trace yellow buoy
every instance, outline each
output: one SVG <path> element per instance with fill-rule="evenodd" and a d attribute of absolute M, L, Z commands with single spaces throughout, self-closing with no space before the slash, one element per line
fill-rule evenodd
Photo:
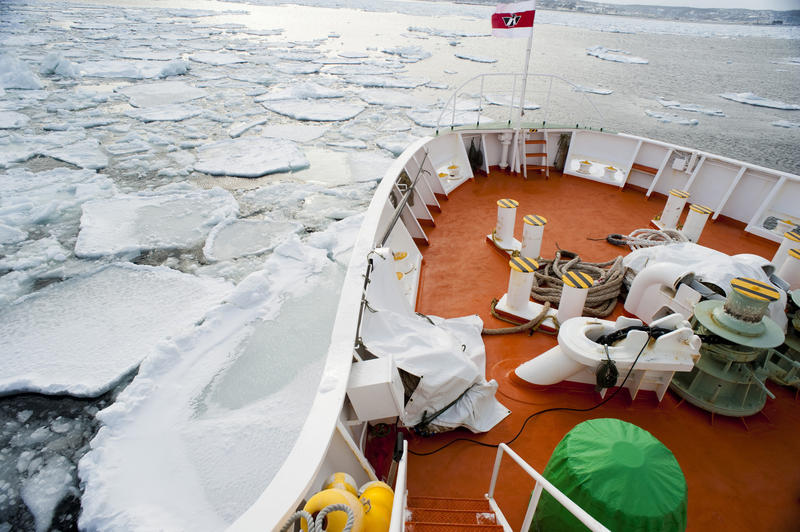
<path fill-rule="evenodd" d="M 337 472 L 328 477 L 323 484 L 323 490 L 335 488 L 338 489 L 343 489 L 351 493 L 356 496 L 358 496 L 357 485 L 355 479 L 347 473 L 341 472 Z"/>
<path fill-rule="evenodd" d="M 365 515 L 364 508 L 358 498 L 346 490 L 333 488 L 321 491 L 311 497 L 303 509 L 316 518 L 317 514 L 326 507 L 335 504 L 345 504 L 354 512 L 354 524 L 350 532 L 364 532 L 364 519 Z M 347 521 L 347 516 L 344 512 L 336 511 L 328 514 L 325 518 L 326 523 L 324 529 L 328 532 L 341 532 L 344 528 Z M 308 532 L 308 524 L 306 520 L 302 518 L 301 525 L 304 532 Z"/>
<path fill-rule="evenodd" d="M 380 481 L 372 481 L 365 484 L 361 487 L 361 496 L 360 500 L 364 507 L 365 513 L 364 532 L 387 532 L 390 525 L 393 501 L 393 489 L 387 484 Z"/>

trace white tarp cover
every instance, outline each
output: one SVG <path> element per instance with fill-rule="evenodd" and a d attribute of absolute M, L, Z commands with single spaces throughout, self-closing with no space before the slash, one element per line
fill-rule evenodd
<path fill-rule="evenodd" d="M 438 416 L 432 423 L 431 429 L 446 430 L 464 426 L 474 432 L 487 432 L 508 415 L 509 411 L 494 398 L 498 383 L 485 380 L 485 348 L 481 337 L 482 321 L 477 315 L 451 319 L 432 317 L 428 318 L 415 314 L 400 292 L 391 252 L 385 247 L 373 253 L 374 265 L 367 297 L 370 306 L 375 312 L 365 310 L 361 331 L 362 341 L 369 351 L 379 357 L 392 356 L 397 367 L 422 378 L 406 406 L 400 421 L 407 426 L 413 426 L 421 422 L 425 413 L 429 417 L 463 395 L 456 403 Z"/>
<path fill-rule="evenodd" d="M 708 283 L 712 283 L 728 293 L 730 289 L 730 281 L 737 277 L 745 277 L 768 283 L 771 281 L 761 266 L 769 263 L 768 260 L 754 255 L 746 254 L 731 256 L 713 249 L 689 242 L 683 242 L 640 249 L 630 252 L 623 260 L 623 265 L 634 273 L 640 272 L 645 266 L 660 262 L 666 262 L 680 265 L 693 272 L 697 280 Z M 781 298 L 769 305 L 769 316 L 785 330 L 787 323 L 785 311 L 786 294 L 780 289 Z"/>

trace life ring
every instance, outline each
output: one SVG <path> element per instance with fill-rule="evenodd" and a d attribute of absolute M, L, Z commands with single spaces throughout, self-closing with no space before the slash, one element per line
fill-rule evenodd
<path fill-rule="evenodd" d="M 363 485 L 360 490 L 361 494 L 360 500 L 364 507 L 365 512 L 364 523 L 364 532 L 388 532 L 391 521 L 391 517 L 394 495 L 392 488 L 386 483 L 379 481 L 372 481 Z"/>
<path fill-rule="evenodd" d="M 346 490 L 356 496 L 358 496 L 357 485 L 355 479 L 349 474 L 342 472 L 337 472 L 328 477 L 323 484 L 323 490 L 333 488 Z"/>
<path fill-rule="evenodd" d="M 351 532 L 365 532 L 364 525 L 365 512 L 361 502 L 355 495 L 344 489 L 331 488 L 323 490 L 312 496 L 306 504 L 303 509 L 315 518 L 321 510 L 333 504 L 345 504 L 353 511 L 354 517 L 354 522 Z M 347 521 L 347 517 L 344 512 L 338 511 L 328 514 L 325 518 L 325 522 L 323 529 L 329 532 L 342 532 Z M 308 532 L 308 524 L 306 519 L 301 519 L 301 526 L 303 531 Z"/>

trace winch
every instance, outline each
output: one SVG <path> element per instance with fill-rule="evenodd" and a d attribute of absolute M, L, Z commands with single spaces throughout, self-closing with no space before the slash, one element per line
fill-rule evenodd
<path fill-rule="evenodd" d="M 779 299 L 780 291 L 770 284 L 748 278 L 738 277 L 730 282 L 731 289 L 726 300 L 708 300 L 700 302 L 695 306 L 692 324 L 695 331 L 703 340 L 699 358 L 691 372 L 675 374 L 670 387 L 685 400 L 710 412 L 728 416 L 743 417 L 758 413 L 765 405 L 767 396 L 774 397 L 764 384 L 769 372 L 765 367 L 769 350 L 784 343 L 784 333 L 774 321 L 765 315 L 769 304 Z"/>
<path fill-rule="evenodd" d="M 787 310 L 789 321 L 784 343 L 780 350 L 770 350 L 766 366 L 769 372 L 769 379 L 781 385 L 795 387 L 800 395 L 800 289 L 792 291 Z"/>

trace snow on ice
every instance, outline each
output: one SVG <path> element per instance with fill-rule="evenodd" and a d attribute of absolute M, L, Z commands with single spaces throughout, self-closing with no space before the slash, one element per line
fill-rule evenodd
<path fill-rule="evenodd" d="M 296 144 L 287 140 L 248 136 L 229 140 L 224 140 L 201 146 L 198 150 L 198 159 L 194 166 L 196 171 L 218 176 L 231 176 L 252 178 L 274 173 L 295 171 L 309 166 L 308 160 Z"/>
<path fill-rule="evenodd" d="M 221 189 L 202 190 L 188 184 L 168 185 L 153 191 L 119 195 L 113 198 L 83 203 L 80 230 L 75 247 L 76 257 L 95 258 L 107 256 L 135 257 L 144 251 L 155 250 L 190 249 L 202 245 L 214 225 L 238 214 L 238 204 L 230 193 Z"/>
<path fill-rule="evenodd" d="M 48 394 L 66 393 L 77 396 L 96 396 L 106 391 L 131 370 L 164 339 L 187 330 L 202 316 L 206 309 L 222 299 L 231 290 L 228 283 L 213 279 L 202 279 L 163 267 L 117 264 L 103 267 L 95 272 L 50 285 L 0 310 L 0 350 L 6 355 L 0 373 L 0 393 L 37 392 Z"/>
<path fill-rule="evenodd" d="M 36 74 L 32 72 L 28 64 L 7 53 L 0 53 L 0 88 L 7 89 L 40 89 L 44 86 Z"/>

